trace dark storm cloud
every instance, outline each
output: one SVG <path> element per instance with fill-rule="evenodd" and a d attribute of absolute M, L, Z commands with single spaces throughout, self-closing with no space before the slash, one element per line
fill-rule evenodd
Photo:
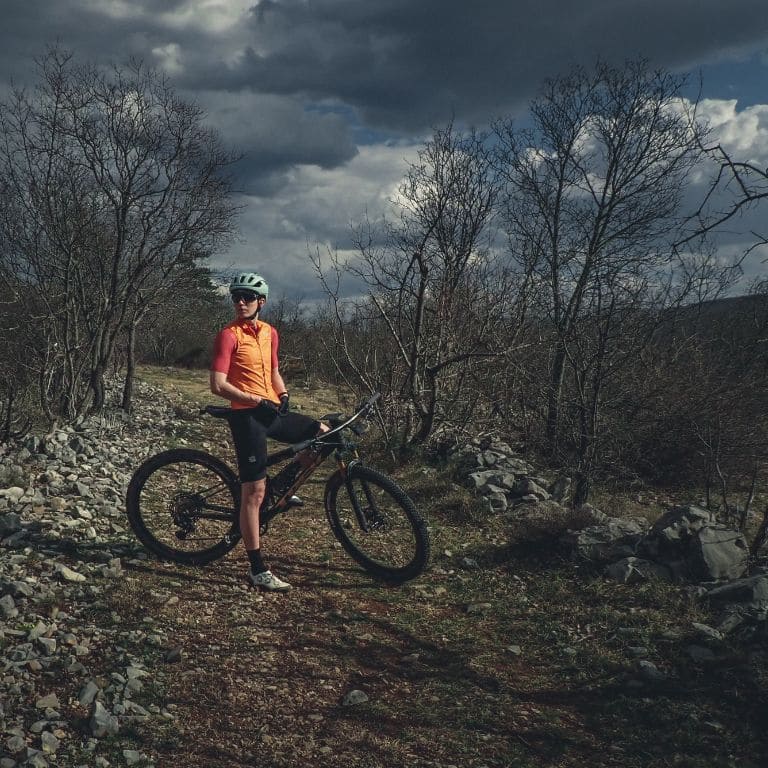
<path fill-rule="evenodd" d="M 315 165 L 324 169 L 335 168 L 351 160 L 358 152 L 348 122 L 340 115 L 308 108 L 297 99 L 257 94 L 243 94 L 239 96 L 208 91 L 198 92 L 197 98 L 215 120 L 220 131 L 242 156 L 235 169 L 242 191 L 254 195 L 269 195 L 281 186 L 287 169 L 297 165 Z"/>
<path fill-rule="evenodd" d="M 130 54 L 145 58 L 148 51 L 161 40 L 165 39 L 164 24 L 147 24 L 139 12 L 120 18 L 104 12 L 106 3 L 90 2 L 83 0 L 4 0 L 2 4 L 2 30 L 0 34 L 0 74 L 4 80 L 11 78 L 22 84 L 28 82 L 32 71 L 32 58 L 43 54 L 46 46 L 57 43 L 89 60 L 102 62 L 125 60 Z M 124 5 L 140 10 L 146 9 L 153 14 L 163 11 L 170 11 L 185 4 L 183 0 L 132 0 Z"/>
<path fill-rule="evenodd" d="M 355 107 L 368 125 L 408 129 L 431 125 L 455 115 L 481 121 L 528 100 L 544 77 L 556 75 L 574 63 L 591 64 L 598 55 L 613 61 L 645 55 L 655 64 L 680 69 L 695 66 L 717 51 L 747 49 L 765 44 L 768 28 L 765 0 L 679 0 L 671 3 L 666 0 L 523 0 L 519 2 L 434 0 L 376 0 L 319 0 L 310 4 L 299 0 L 262 0 L 252 11 L 250 22 L 251 39 L 237 65 L 190 66 L 194 76 L 222 88 L 247 88 L 278 94 L 301 94 L 312 99 L 335 99 Z"/>
<path fill-rule="evenodd" d="M 131 55 L 166 71 L 181 94 L 202 104 L 227 145 L 244 157 L 235 172 L 248 209 L 242 224 L 244 245 L 220 260 L 249 263 L 255 254 L 266 269 L 270 259 L 302 282 L 310 278 L 302 271 L 308 243 L 343 244 L 350 223 L 365 212 L 382 213 L 404 171 L 403 158 L 411 158 L 431 128 L 451 120 L 483 127 L 494 117 L 523 111 L 545 78 L 565 73 L 574 64 L 592 65 L 598 56 L 616 62 L 644 55 L 653 65 L 684 72 L 708 65 L 722 81 L 704 95 L 744 97 L 733 67 L 714 67 L 718 60 L 750 59 L 739 72 L 752 83 L 752 104 L 760 106 L 768 59 L 768 13 L 765 0 L 472 0 L 262 0 L 132 0 L 4 0 L 0 40 L 0 98 L 11 80 L 22 85 L 34 81 L 33 59 L 54 43 L 74 52 L 79 60 L 98 64 L 125 63 Z M 725 125 L 735 151 L 761 156 L 766 114 L 735 114 L 734 105 L 715 104 L 711 109 L 729 111 Z"/>
<path fill-rule="evenodd" d="M 216 58 L 223 50 L 237 53 L 237 43 L 228 49 L 221 32 L 213 32 L 202 24 L 175 24 L 173 14 L 193 6 L 189 1 L 129 0 L 121 5 L 83 0 L 64 0 L 51 4 L 38 0 L 11 0 L 4 9 L 5 21 L 0 50 L 0 72 L 3 81 L 27 86 L 35 80 L 34 58 L 44 55 L 47 46 L 56 44 L 73 53 L 78 60 L 100 63 L 124 63 L 132 56 L 159 66 L 166 63 L 160 52 L 172 45 L 182 66 L 198 67 L 203 74 L 208 68 L 208 57 Z M 201 104 L 228 144 L 243 158 L 236 166 L 239 187 L 251 194 L 270 194 L 282 185 L 286 170 L 298 164 L 314 164 L 324 168 L 336 167 L 350 160 L 357 152 L 348 122 L 335 114 L 308 108 L 295 98 L 253 95 L 257 89 L 249 89 L 245 95 L 234 94 L 229 86 L 218 93 L 204 90 L 205 77 L 186 76 L 171 69 L 172 80 L 184 96 Z"/>
<path fill-rule="evenodd" d="M 561 73 L 574 63 L 591 64 L 598 55 L 615 60 L 645 55 L 655 64 L 671 68 L 688 69 L 724 50 L 731 52 L 768 46 L 768 19 L 765 0 L 563 0 L 476 0 L 472 3 L 443 0 L 260 0 L 231 27 L 216 24 L 228 13 L 235 19 L 235 3 L 218 6 L 185 0 L 56 0 L 5 0 L 0 63 L 3 75 L 23 82 L 30 76 L 30 58 L 56 39 L 83 58 L 97 61 L 124 60 L 131 54 L 168 69 L 177 85 L 192 95 L 199 93 L 206 108 L 213 90 L 237 102 L 238 94 L 261 94 L 345 107 L 369 130 L 422 131 L 452 118 L 482 124 L 491 118 L 523 107 L 546 77 Z M 284 110 L 282 123 L 260 111 L 248 116 L 259 142 L 235 131 L 238 141 L 244 139 L 250 174 L 272 175 L 296 163 L 311 162 L 330 169 L 355 155 L 348 121 L 315 114 L 316 129 L 301 117 Z"/>

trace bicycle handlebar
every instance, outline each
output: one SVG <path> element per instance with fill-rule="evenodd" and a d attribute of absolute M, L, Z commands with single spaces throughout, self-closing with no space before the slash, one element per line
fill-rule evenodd
<path fill-rule="evenodd" d="M 374 393 L 369 399 L 360 405 L 355 413 L 340 425 L 309 440 L 299 444 L 290 446 L 296 452 L 303 450 L 318 441 L 322 442 L 333 435 L 348 427 L 360 418 L 367 416 L 372 409 L 377 400 L 381 397 L 381 393 Z M 297 449 L 297 445 L 302 447 Z"/>

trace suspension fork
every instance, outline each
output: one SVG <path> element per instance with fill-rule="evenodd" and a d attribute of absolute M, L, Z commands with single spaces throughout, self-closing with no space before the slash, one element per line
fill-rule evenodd
<path fill-rule="evenodd" d="M 371 526 L 365 511 L 359 503 L 358 495 L 353 487 L 349 471 L 352 467 L 363 464 L 360 460 L 356 458 L 346 464 L 342 458 L 337 456 L 339 466 L 359 527 L 366 533 L 371 532 Z M 376 508 L 372 498 L 367 484 L 363 482 L 362 485 L 366 498 L 368 508 Z"/>

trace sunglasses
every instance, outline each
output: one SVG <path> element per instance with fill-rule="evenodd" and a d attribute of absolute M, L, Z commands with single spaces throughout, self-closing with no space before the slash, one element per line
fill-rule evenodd
<path fill-rule="evenodd" d="M 231 293 L 231 299 L 233 303 L 237 303 L 242 300 L 246 303 L 251 303 L 255 301 L 258 297 L 256 293 L 248 291 L 235 291 Z"/>

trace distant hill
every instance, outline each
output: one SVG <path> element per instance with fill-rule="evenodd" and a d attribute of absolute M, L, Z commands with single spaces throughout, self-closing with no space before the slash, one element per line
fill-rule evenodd
<path fill-rule="evenodd" d="M 697 331 L 705 335 L 719 336 L 725 334 L 730 338 L 742 336 L 746 340 L 768 333 L 768 295 L 743 295 L 725 297 L 688 306 L 670 313 L 670 320 L 678 329 L 690 332 Z"/>

